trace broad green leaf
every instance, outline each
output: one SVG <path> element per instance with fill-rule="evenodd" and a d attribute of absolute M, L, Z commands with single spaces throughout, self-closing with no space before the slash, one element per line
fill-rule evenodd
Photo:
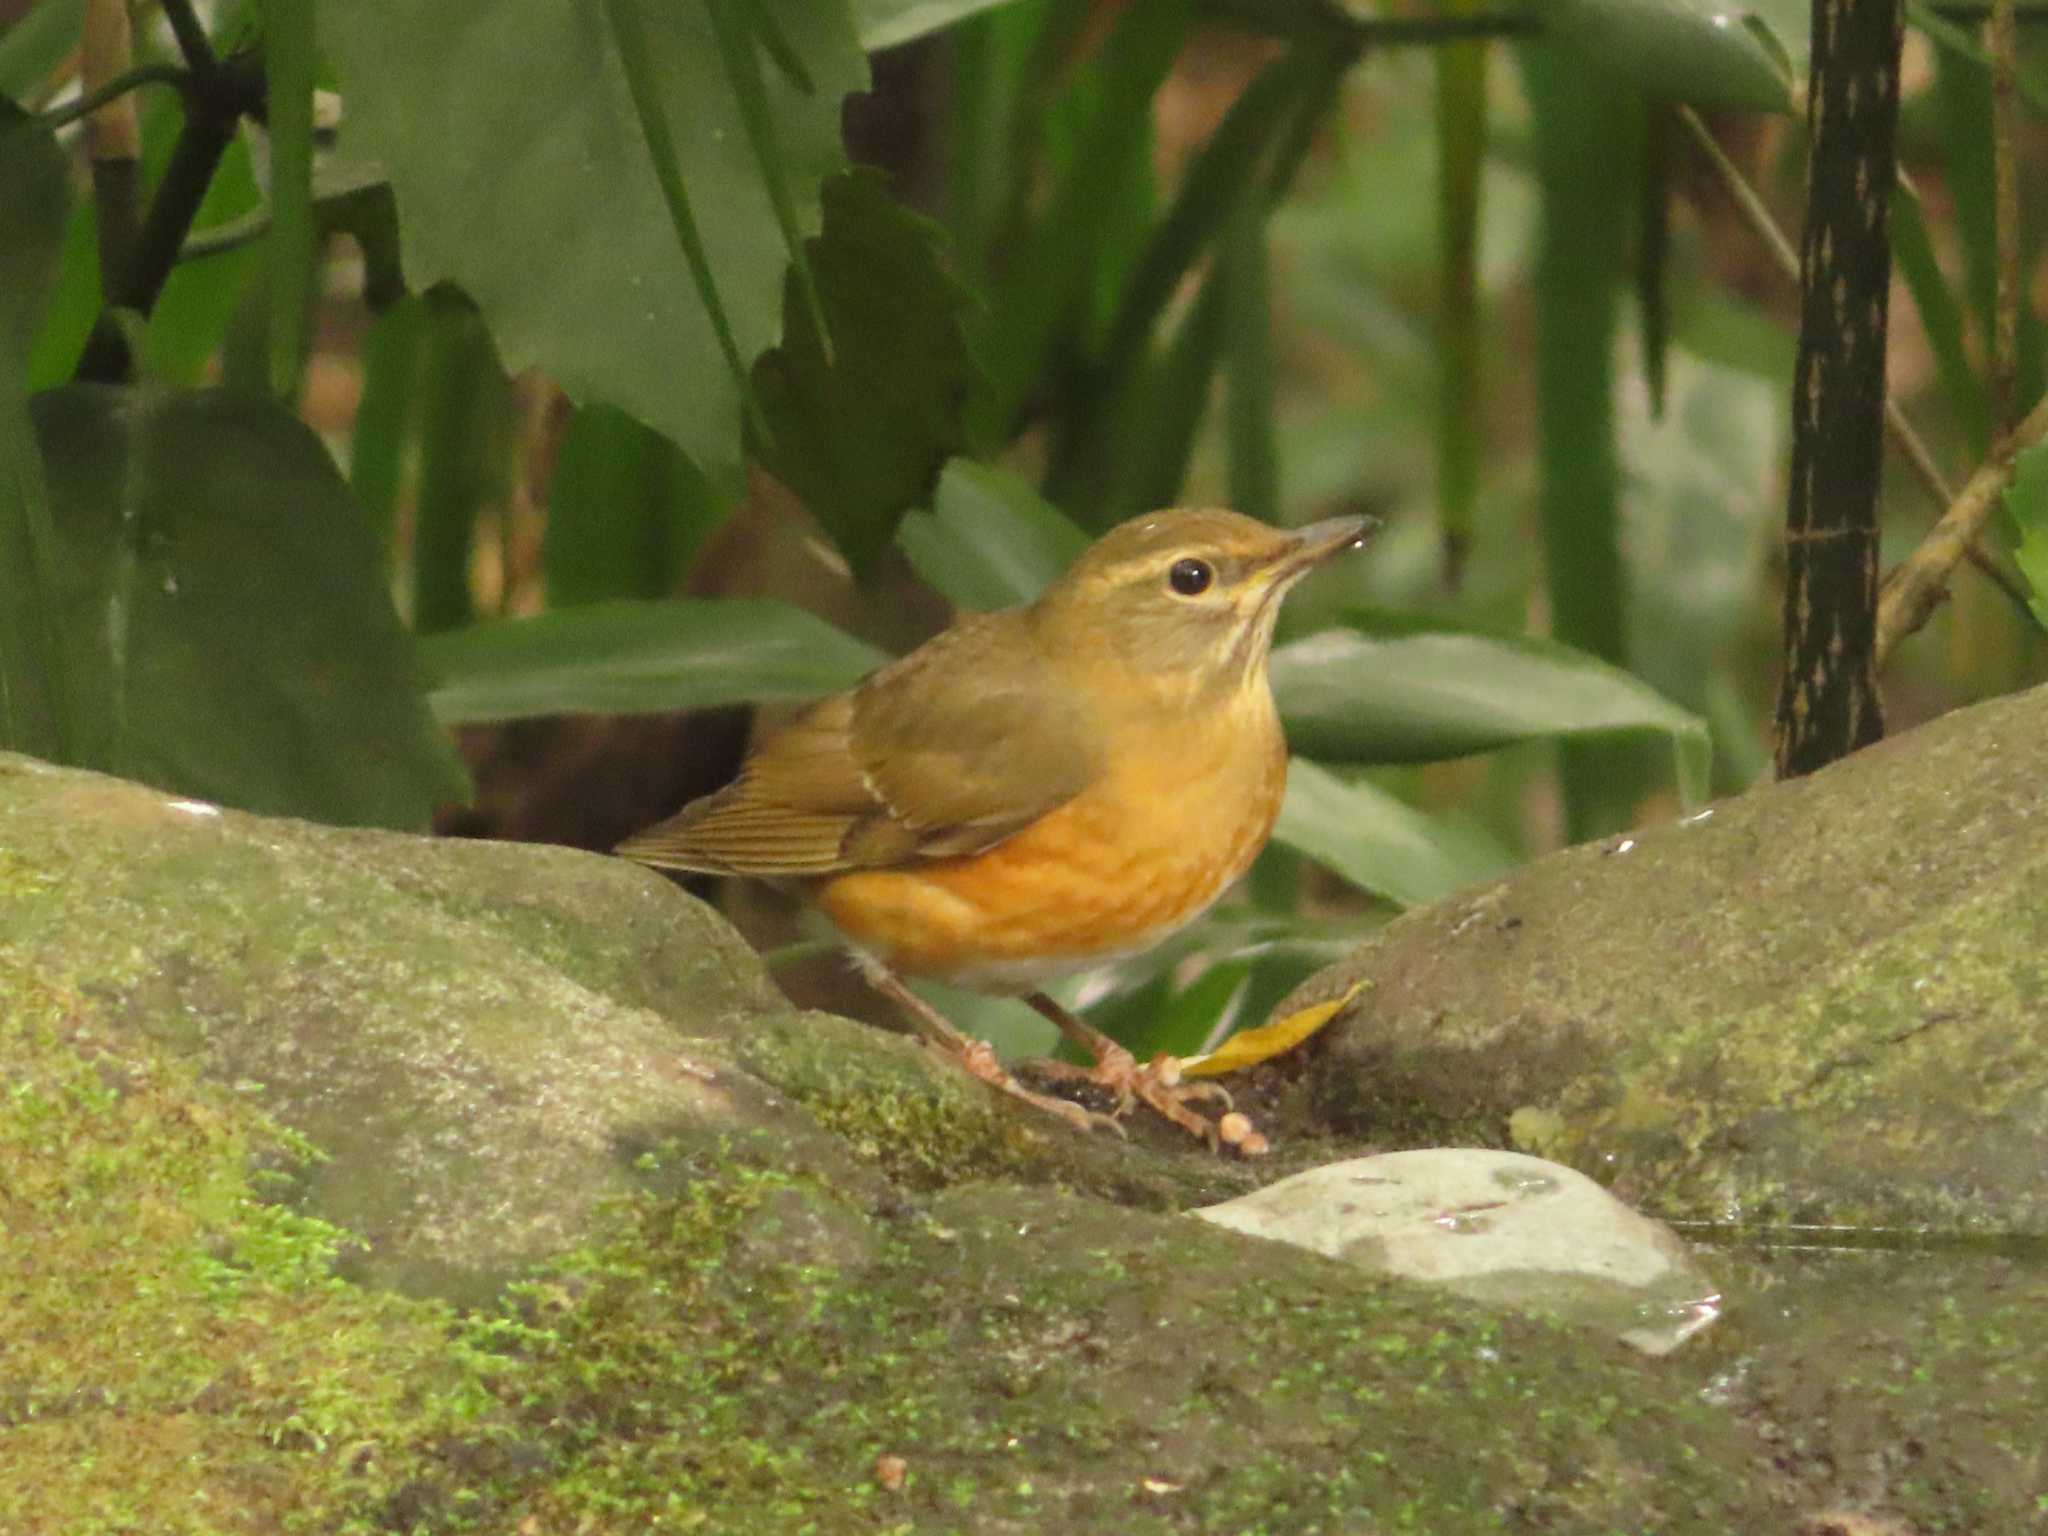
<path fill-rule="evenodd" d="M 576 398 L 609 401 L 674 441 L 715 480 L 730 480 L 739 467 L 739 384 L 719 360 L 719 341 L 677 239 L 603 9 L 591 0 L 482 0 L 476 4 L 396 7 L 322 6 L 322 40 L 342 79 L 357 148 L 388 166 L 400 210 L 407 273 L 416 289 L 453 281 L 478 303 L 509 371 L 542 366 Z M 753 359 L 780 332 L 784 242 L 702 5 L 643 7 L 654 87 L 674 126 L 677 159 L 717 292 L 742 359 Z M 763 0 L 816 89 L 806 93 L 775 68 L 763 80 L 805 234 L 818 227 L 817 184 L 844 163 L 838 139 L 841 98 L 867 81 L 846 0 Z"/>
<path fill-rule="evenodd" d="M 421 654 L 437 681 L 430 698 L 436 716 L 450 725 L 583 712 L 644 713 L 816 696 L 848 686 L 887 657 L 803 610 L 765 599 L 598 603 L 522 619 L 444 632 L 422 641 Z"/>
<path fill-rule="evenodd" d="M 984 612 L 1028 602 L 1037 596 L 1087 545 L 1086 534 L 1009 473 L 957 458 L 945 468 L 931 511 L 914 513 L 901 523 L 897 540 L 920 574 L 960 609 Z"/>
<path fill-rule="evenodd" d="M 317 436 L 277 403 L 221 390 L 181 392 L 78 384 L 34 401 L 65 581 L 64 623 L 88 671 L 78 682 L 95 704 L 96 731 L 74 760 L 177 791 L 263 813 L 299 815 L 337 823 L 424 828 L 437 802 L 466 794 L 465 776 L 417 690 L 411 642 L 399 625 L 359 512 Z"/>
<path fill-rule="evenodd" d="M 2029 587 L 2029 605 L 2037 622 L 2048 629 L 2048 445 L 2037 444 L 2020 454 L 2015 462 L 2013 480 L 2003 497 L 2017 535 L 2012 555 Z"/>
<path fill-rule="evenodd" d="M 85 0 L 37 0 L 12 25 L 0 31 L 0 95 L 25 104 L 33 89 L 45 83 L 67 55 L 79 46 Z"/>
<path fill-rule="evenodd" d="M 9 104 L 0 101 L 0 205 L 7 213 L 0 221 L 0 359 L 6 360 L 9 381 L 18 384 L 57 278 L 70 197 L 64 154 L 49 131 Z"/>
<path fill-rule="evenodd" d="M 1297 751 L 1319 758 L 1370 765 L 1449 759 L 1524 741 L 1634 732 L 1668 737 L 1678 758 L 1681 794 L 1689 800 L 1702 792 L 1707 742 L 1702 722 L 1629 674 L 1555 642 L 1489 632 L 1390 614 L 1357 613 L 1354 627 L 1328 629 L 1282 645 L 1273 653 L 1270 675 L 1290 741 Z"/>
<path fill-rule="evenodd" d="M 578 410 L 565 432 L 548 494 L 545 564 L 549 607 L 557 608 L 619 598 L 656 599 L 670 594 L 701 543 L 723 518 L 729 507 L 672 443 L 613 407 L 591 405 Z"/>
<path fill-rule="evenodd" d="M 810 245 L 810 259 L 831 337 L 828 350 L 792 274 L 785 296 L 784 342 L 757 362 L 753 382 L 773 439 L 763 452 L 774 472 L 802 497 L 857 570 L 865 573 L 888 544 L 901 515 L 928 499 L 943 463 L 964 444 L 963 409 L 973 372 L 962 330 L 970 299 L 940 261 L 940 228 L 896 204 L 875 172 L 856 172 L 825 183 L 823 234 Z"/>
<path fill-rule="evenodd" d="M 1552 632 L 1562 641 L 1618 665 L 1626 659 L 1626 582 L 1620 544 L 1621 490 L 1614 421 L 1617 303 L 1639 183 L 1644 105 L 1640 92 L 1612 87 L 1583 50 L 1546 32 L 1546 40 L 1517 48 L 1533 122 L 1536 169 L 1543 205 L 1534 273 L 1536 354 L 1533 367 L 1541 480 L 1538 499 Z M 1567 743 L 1560 754 L 1568 833 L 1579 840 L 1632 822 L 1644 772 L 1623 743 Z"/>
<path fill-rule="evenodd" d="M 1789 113 L 1803 84 L 1804 24 L 1779 0 L 1745 4 L 1738 0 L 1549 0 L 1539 8 L 1546 38 L 1576 53 L 1584 62 L 1651 96 L 1711 108 Z"/>
<path fill-rule="evenodd" d="M 65 158 L 52 136 L 6 102 L 0 102 L 0 206 L 8 211 L 0 221 L 0 745 L 54 759 L 68 756 L 79 729 L 79 702 L 59 627 L 58 557 L 41 459 L 28 414 L 27 360 L 55 281 L 70 193 Z"/>
<path fill-rule="evenodd" d="M 308 294 L 306 274 L 314 255 L 312 111 L 316 71 L 313 0 L 260 0 L 271 156 L 270 175 L 271 228 L 265 242 L 270 302 L 268 336 L 270 390 L 282 400 L 295 401 L 303 362 Z"/>
<path fill-rule="evenodd" d="M 1405 907 L 1424 904 L 1505 872 L 1514 862 L 1510 854 L 1477 828 L 1433 818 L 1368 783 L 1348 783 L 1317 763 L 1298 758 L 1289 767 L 1287 791 L 1273 839 L 1299 851 L 1354 884 Z"/>
<path fill-rule="evenodd" d="M 801 293 L 814 331 L 826 336 L 825 355 L 831 357 L 829 331 L 806 253 L 791 170 L 781 148 L 776 124 L 765 89 L 756 43 L 770 41 L 775 60 L 799 90 L 812 94 L 816 88 L 776 27 L 771 13 L 754 0 L 704 0 L 725 70 L 755 158 L 757 169 L 781 230 L 792 281 Z"/>
<path fill-rule="evenodd" d="M 854 0 L 854 13 L 862 49 L 872 52 L 896 46 L 947 27 L 1003 3 L 1007 0 Z"/>

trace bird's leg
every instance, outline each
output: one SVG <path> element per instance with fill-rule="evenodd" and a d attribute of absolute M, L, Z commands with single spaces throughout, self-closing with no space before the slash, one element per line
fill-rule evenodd
<path fill-rule="evenodd" d="M 953 1059 L 971 1075 L 1043 1111 L 1054 1114 L 1083 1131 L 1104 1125 L 1121 1136 L 1126 1133 L 1115 1118 L 1094 1112 L 1068 1099 L 1036 1093 L 1022 1085 L 1002 1066 L 990 1044 L 967 1035 L 910 989 L 895 973 L 875 957 L 859 950 L 850 950 L 854 963 L 866 981 L 905 1012 L 931 1048 Z"/>
<path fill-rule="evenodd" d="M 1180 1059 L 1164 1053 L 1139 1066 L 1131 1052 L 1041 992 L 1034 992 L 1025 999 L 1035 1010 L 1055 1024 L 1067 1038 L 1094 1058 L 1094 1065 L 1084 1068 L 1057 1061 L 1038 1062 L 1038 1070 L 1107 1087 L 1117 1096 L 1118 1114 L 1126 1113 L 1139 1100 L 1176 1125 L 1214 1146 L 1220 1138 L 1248 1156 L 1266 1151 L 1268 1143 L 1245 1116 L 1234 1113 L 1229 1093 L 1216 1083 L 1182 1081 Z M 1188 1101 L 1198 1099 L 1220 1100 L 1226 1113 L 1214 1124 L 1188 1107 Z"/>

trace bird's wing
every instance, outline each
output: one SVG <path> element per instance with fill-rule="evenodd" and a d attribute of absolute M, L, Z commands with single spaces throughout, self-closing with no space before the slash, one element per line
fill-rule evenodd
<path fill-rule="evenodd" d="M 621 845 L 620 854 L 659 867 L 772 877 L 814 876 L 975 852 L 992 846 L 1080 792 L 1098 773 L 1093 741 L 1077 704 L 1039 667 L 1016 612 L 967 618 L 924 647 L 873 674 L 855 689 L 812 706 L 750 757 L 736 782 Z"/>

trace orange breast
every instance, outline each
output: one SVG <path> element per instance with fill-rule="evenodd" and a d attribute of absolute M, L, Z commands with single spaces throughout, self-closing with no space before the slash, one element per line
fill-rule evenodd
<path fill-rule="evenodd" d="M 847 937 L 901 971 L 1002 991 L 1027 990 L 1048 977 L 1152 946 L 1200 914 L 1247 868 L 1270 834 L 1285 786 L 1285 750 L 1269 697 L 1262 686 L 1239 707 L 1199 724 L 1126 733 L 1107 753 L 1111 768 L 1091 789 L 986 852 L 901 868 L 855 872 L 828 878 L 814 892 L 822 910 Z"/>

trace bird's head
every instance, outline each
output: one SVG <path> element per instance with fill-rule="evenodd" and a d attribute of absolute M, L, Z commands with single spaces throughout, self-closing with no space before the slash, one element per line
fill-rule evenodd
<path fill-rule="evenodd" d="M 1031 621 L 1046 651 L 1083 681 L 1106 690 L 1128 687 L 1193 698 L 1262 682 L 1281 599 L 1295 582 L 1330 556 L 1361 544 L 1377 524 L 1365 517 L 1340 517 L 1285 531 L 1221 509 L 1173 509 L 1140 516 L 1115 527 L 1090 546 L 1031 606 Z"/>

